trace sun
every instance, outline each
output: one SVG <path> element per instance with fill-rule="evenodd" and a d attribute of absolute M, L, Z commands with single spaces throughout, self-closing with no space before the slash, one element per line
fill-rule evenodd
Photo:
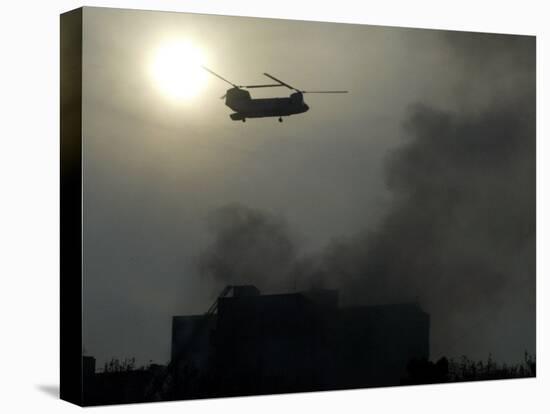
<path fill-rule="evenodd" d="M 196 96 L 204 87 L 207 81 L 207 75 L 201 66 L 205 63 L 204 58 L 204 54 L 202 50 L 189 41 L 176 41 L 166 43 L 160 46 L 154 55 L 151 67 L 151 73 L 157 86 L 163 93 L 172 98 L 178 100 L 188 100 Z"/>

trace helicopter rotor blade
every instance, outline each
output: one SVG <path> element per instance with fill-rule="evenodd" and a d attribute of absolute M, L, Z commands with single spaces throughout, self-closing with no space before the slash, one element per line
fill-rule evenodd
<path fill-rule="evenodd" d="M 280 85 L 285 86 L 290 89 L 294 90 L 298 92 L 302 92 L 300 90 L 282 81 L 267 73 L 264 73 L 264 75 L 270 78 L 275 81 L 280 83 Z"/>
<path fill-rule="evenodd" d="M 253 88 L 257 88 L 274 87 L 279 87 L 284 86 L 286 85 L 278 84 L 264 84 L 260 85 L 239 85 L 240 88 L 246 88 L 248 89 Z"/>
<path fill-rule="evenodd" d="M 333 90 L 313 91 L 308 91 L 300 90 L 294 87 L 267 73 L 264 73 L 264 75 L 280 83 L 281 86 L 285 86 L 288 88 L 297 92 L 304 93 L 348 93 L 348 91 L 340 90 Z"/>
<path fill-rule="evenodd" d="M 222 80 L 231 85 L 234 87 L 238 88 L 238 85 L 235 84 L 224 78 L 206 67 L 202 65 L 201 66 L 202 68 L 208 72 Z"/>
<path fill-rule="evenodd" d="M 340 90 L 330 90 L 326 91 L 300 91 L 303 93 L 347 93 L 350 91 Z"/>

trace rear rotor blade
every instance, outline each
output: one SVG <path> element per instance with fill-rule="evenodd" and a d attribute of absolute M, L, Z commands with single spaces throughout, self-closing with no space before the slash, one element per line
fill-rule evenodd
<path fill-rule="evenodd" d="M 211 70 L 204 66 L 201 66 L 203 69 L 207 71 L 213 75 L 226 82 L 234 87 L 238 88 L 239 87 L 235 84 L 224 78 Z"/>
<path fill-rule="evenodd" d="M 267 73 L 264 73 L 264 75 L 274 80 L 284 86 L 285 86 L 290 89 L 294 90 L 298 92 L 302 92 L 301 91 L 294 87 L 282 81 Z"/>

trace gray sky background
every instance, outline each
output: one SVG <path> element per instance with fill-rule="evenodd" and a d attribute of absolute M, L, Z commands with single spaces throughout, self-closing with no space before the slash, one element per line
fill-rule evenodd
<path fill-rule="evenodd" d="M 499 122 L 502 105 L 520 110 L 503 111 L 513 117 L 534 116 L 534 38 L 338 24 L 92 8 L 84 8 L 83 154 L 84 162 L 84 340 L 86 352 L 97 357 L 99 364 L 111 357 L 136 357 L 139 363 L 164 362 L 169 358 L 171 316 L 205 312 L 223 283 L 198 273 L 197 258 L 211 246 L 213 235 L 208 230 L 209 217 L 221 207 L 237 203 L 285 221 L 299 257 L 317 255 L 340 239 L 349 253 L 361 244 L 350 241 L 382 230 L 403 200 L 403 168 L 415 151 L 404 152 L 431 131 L 440 131 L 411 115 L 417 103 L 445 114 L 457 114 L 456 130 L 468 134 L 487 113 L 499 114 L 486 122 Z M 487 252 L 483 260 L 510 269 L 497 254 L 518 251 L 515 272 L 524 274 L 514 288 L 506 288 L 490 306 L 457 300 L 453 316 L 433 294 L 423 304 L 433 316 L 432 355 L 464 353 L 473 358 L 486 358 L 489 353 L 502 360 L 520 361 L 524 349 L 534 353 L 534 229 L 529 218 L 526 240 L 519 248 Z M 348 95 L 305 95 L 311 111 L 277 122 L 275 118 L 234 122 L 228 118 L 230 111 L 219 98 L 229 86 L 213 77 L 198 96 L 186 102 L 173 102 L 157 89 L 148 70 L 153 54 L 164 42 L 176 39 L 190 40 L 207 54 L 207 66 L 236 83 L 266 83 L 262 73 L 266 71 L 302 89 L 349 89 Z M 534 187 L 534 134 L 525 133 L 522 123 L 518 133 L 520 149 L 504 168 L 499 157 L 485 169 L 472 168 L 472 174 L 443 175 L 451 182 L 464 179 L 487 185 L 490 200 L 500 200 L 500 211 L 511 211 L 502 227 L 534 215 L 534 193 L 520 189 Z M 478 201 L 475 195 L 462 202 L 464 215 L 476 218 Z M 504 180 L 520 190 L 516 199 L 498 198 L 512 189 L 493 190 Z M 453 154 L 480 148 L 460 144 L 461 134 L 453 134 Z M 252 96 L 287 95 L 287 89 L 255 90 Z M 490 236 L 471 251 L 482 252 L 503 236 Z M 455 252 L 463 236 L 441 236 Z M 504 236 L 523 240 L 523 230 L 512 230 Z M 389 300 L 408 299 L 410 295 L 380 296 Z M 355 284 L 328 283 L 346 290 Z M 457 252 L 456 263 L 462 264 L 466 253 Z M 468 165 L 451 157 L 449 165 Z M 508 287 L 512 272 L 503 270 Z M 425 118 L 438 117 L 426 109 Z M 438 321 L 437 310 L 448 316 Z M 439 176 L 436 167 L 427 176 Z M 446 297 L 445 284 L 438 297 Z M 477 295 L 475 288 L 463 295 Z M 509 128 L 500 135 L 506 141 Z"/>

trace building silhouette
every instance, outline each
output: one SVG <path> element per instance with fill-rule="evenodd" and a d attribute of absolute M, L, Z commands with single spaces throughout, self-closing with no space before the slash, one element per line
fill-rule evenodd
<path fill-rule="evenodd" d="M 429 360 L 430 317 L 416 304 L 398 304 L 371 306 L 339 306 L 337 290 L 318 289 L 296 293 L 262 295 L 255 286 L 227 286 L 205 314 L 172 317 L 171 361 L 166 365 L 151 364 L 146 367 L 135 368 L 132 363 L 114 361 L 101 372 L 95 372 L 95 358 L 83 355 L 84 377 L 84 405 L 96 405 L 282 393 L 331 390 L 399 385 L 530 377 L 537 375 L 534 358 L 526 354 L 524 365 L 509 367 L 489 362 L 482 364 L 467 360 L 457 363 L 442 357 L 436 363 Z"/>
<path fill-rule="evenodd" d="M 320 289 L 297 293 L 262 295 L 255 286 L 228 286 L 205 315 L 173 316 L 171 362 L 166 376 L 158 385 L 163 399 L 262 394 L 399 385 L 407 372 L 407 364 L 412 360 L 427 360 L 429 356 L 429 316 L 415 304 L 339 307 L 337 291 Z"/>

